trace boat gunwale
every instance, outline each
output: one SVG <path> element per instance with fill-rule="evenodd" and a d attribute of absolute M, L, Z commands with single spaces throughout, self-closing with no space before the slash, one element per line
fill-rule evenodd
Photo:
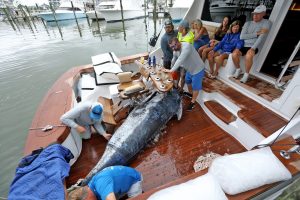
<path fill-rule="evenodd" d="M 73 102 L 72 97 L 73 99 L 73 86 L 79 78 L 82 73 L 89 73 L 93 71 L 93 67 L 91 63 L 86 65 L 78 66 L 70 69 L 64 73 L 58 78 L 47 92 L 38 107 L 31 123 L 30 129 L 29 129 L 23 152 L 24 156 L 28 155 L 34 150 L 45 147 L 51 144 L 56 143 L 62 143 L 67 137 L 69 133 L 69 127 L 64 126 L 60 121 L 60 116 L 71 108 Z M 122 57 L 120 59 L 121 64 L 124 65 L 134 63 L 135 60 L 141 57 L 145 57 L 147 59 L 149 53 L 141 53 L 130 56 Z M 45 132 L 41 129 L 47 125 L 51 125 L 54 126 L 52 130 L 49 130 Z M 55 101 L 55 103 L 49 104 L 49 98 L 52 102 Z M 64 103 L 61 104 L 61 101 L 64 97 Z M 53 124 L 49 124 L 50 120 Z"/>

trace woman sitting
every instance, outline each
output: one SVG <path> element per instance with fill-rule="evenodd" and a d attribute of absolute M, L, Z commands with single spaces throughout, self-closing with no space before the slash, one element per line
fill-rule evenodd
<path fill-rule="evenodd" d="M 207 58 L 207 54 L 212 50 L 219 41 L 221 41 L 227 32 L 228 31 L 231 19 L 230 16 L 225 16 L 223 19 L 222 23 L 221 23 L 220 27 L 218 27 L 214 35 L 214 39 L 211 39 L 209 42 L 209 44 L 203 46 L 198 49 L 198 52 L 203 61 L 205 62 L 206 58 Z"/>
<path fill-rule="evenodd" d="M 208 75 L 209 78 L 213 79 L 217 76 L 219 68 L 223 63 L 223 61 L 229 57 L 229 54 L 233 52 L 233 50 L 242 48 L 244 44 L 244 41 L 240 39 L 240 32 L 241 28 L 240 23 L 239 21 L 234 21 L 230 26 L 229 31 L 224 37 L 221 42 L 218 43 L 208 54 L 208 59 L 210 68 L 210 72 Z M 214 70 L 214 65 L 216 62 L 216 67 Z"/>
<path fill-rule="evenodd" d="M 209 37 L 207 29 L 204 27 L 201 20 L 198 19 L 193 22 L 193 24 L 195 29 L 193 30 L 195 31 L 194 36 L 195 34 L 194 41 L 194 46 L 197 51 L 201 46 L 208 44 L 209 40 L 210 40 Z"/>

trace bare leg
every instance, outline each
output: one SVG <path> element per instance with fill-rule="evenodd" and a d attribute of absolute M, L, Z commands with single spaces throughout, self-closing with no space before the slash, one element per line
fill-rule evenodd
<path fill-rule="evenodd" d="M 232 59 L 235 66 L 235 67 L 239 69 L 240 67 L 240 56 L 242 55 L 240 51 L 239 50 L 235 50 L 232 54 Z"/>
<path fill-rule="evenodd" d="M 195 91 L 197 90 L 193 90 L 192 93 L 192 98 L 191 102 L 194 103 L 195 103 L 196 100 L 198 96 L 199 92 L 199 90 Z"/>
<path fill-rule="evenodd" d="M 205 48 L 202 53 L 202 59 L 204 63 L 206 59 L 208 54 L 213 48 L 214 47 L 207 47 L 209 48 Z"/>
<path fill-rule="evenodd" d="M 208 59 L 210 70 L 210 74 L 213 74 L 214 72 L 214 54 L 210 53 L 208 55 Z"/>
<path fill-rule="evenodd" d="M 180 78 L 178 87 L 180 92 L 183 92 L 183 88 L 185 83 L 185 75 L 186 73 L 184 68 L 181 68 L 180 71 Z"/>
<path fill-rule="evenodd" d="M 228 54 L 223 54 L 216 57 L 216 67 L 213 75 L 216 76 L 218 75 L 219 68 L 222 66 L 225 59 L 228 58 Z"/>
<path fill-rule="evenodd" d="M 205 46 L 201 46 L 198 50 L 198 53 L 201 58 L 202 58 L 202 53 L 205 48 L 207 48 L 208 45 L 203 45 Z"/>
<path fill-rule="evenodd" d="M 253 57 L 255 56 L 255 52 L 250 50 L 249 50 L 246 55 L 245 58 L 245 66 L 246 70 L 245 68 L 246 73 L 249 73 L 251 68 L 253 64 Z"/>

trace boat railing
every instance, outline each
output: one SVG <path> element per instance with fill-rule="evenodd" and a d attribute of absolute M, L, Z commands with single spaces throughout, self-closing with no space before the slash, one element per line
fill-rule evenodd
<path fill-rule="evenodd" d="M 300 47 L 300 40 L 299 40 L 297 45 L 296 45 L 294 50 L 286 63 L 281 72 L 279 76 L 275 82 L 275 88 L 280 89 L 282 89 L 282 81 L 281 81 L 285 73 L 290 66 L 292 62 Z"/>

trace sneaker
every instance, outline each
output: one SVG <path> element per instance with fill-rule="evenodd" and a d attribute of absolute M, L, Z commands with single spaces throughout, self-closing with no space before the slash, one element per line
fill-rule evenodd
<path fill-rule="evenodd" d="M 184 92 L 181 90 L 177 90 L 179 91 L 179 95 L 182 96 L 184 95 Z"/>
<path fill-rule="evenodd" d="M 248 81 L 249 75 L 248 73 L 244 73 L 243 77 L 240 79 L 240 82 L 245 83 Z"/>
<path fill-rule="evenodd" d="M 195 107 L 195 103 L 192 103 L 192 102 L 188 105 L 187 110 L 188 111 L 193 111 L 191 110 Z"/>
<path fill-rule="evenodd" d="M 184 95 L 190 98 L 192 98 L 192 94 L 188 92 L 183 92 Z"/>
<path fill-rule="evenodd" d="M 237 79 L 241 73 L 241 69 L 239 68 L 237 69 L 236 69 L 234 74 L 233 77 Z"/>

